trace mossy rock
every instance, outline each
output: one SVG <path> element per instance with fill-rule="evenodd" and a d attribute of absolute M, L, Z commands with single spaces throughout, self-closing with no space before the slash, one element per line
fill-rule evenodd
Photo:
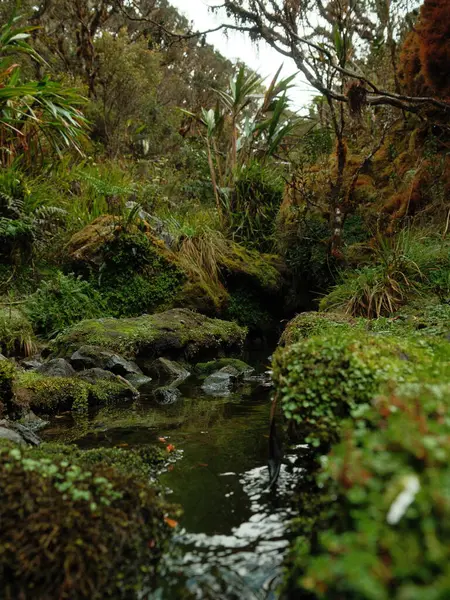
<path fill-rule="evenodd" d="M 179 359 L 192 362 L 199 357 L 207 357 L 222 356 L 241 352 L 246 336 L 246 330 L 235 323 L 210 318 L 186 309 L 173 309 L 166 312 L 134 318 L 116 319 L 112 318 L 83 321 L 59 335 L 54 342 L 54 348 L 56 355 L 70 357 L 81 345 L 92 345 L 116 352 L 126 357 L 139 361 L 163 356 L 175 360 Z"/>
<path fill-rule="evenodd" d="M 200 376 L 205 377 L 215 372 L 220 370 L 225 367 L 233 367 L 240 374 L 245 374 L 254 371 L 254 369 L 246 363 L 238 359 L 232 358 L 224 358 L 215 360 L 202 363 L 197 363 L 195 366 L 195 372 Z"/>
<path fill-rule="evenodd" d="M 286 269 L 285 265 L 280 257 L 276 255 L 262 254 L 254 250 L 250 250 L 241 245 L 234 242 L 230 242 L 229 253 L 220 257 L 219 265 L 224 273 L 225 280 L 234 279 L 242 283 L 247 282 L 249 288 L 254 288 L 259 289 L 269 294 L 273 294 L 279 292 L 283 284 L 283 279 L 282 274 Z"/>
<path fill-rule="evenodd" d="M 189 279 L 183 286 L 174 302 L 175 306 L 185 307 L 197 310 L 210 316 L 221 316 L 235 320 L 233 315 L 228 311 L 234 302 L 234 296 L 242 290 L 248 295 L 257 297 L 259 302 L 268 306 L 272 306 L 274 297 L 281 293 L 284 282 L 283 274 L 286 269 L 280 258 L 275 255 L 261 254 L 254 250 L 249 250 L 234 242 L 228 240 L 226 251 L 217 254 L 217 267 L 220 275 L 217 280 L 200 277 L 194 272 L 189 274 Z M 246 321 L 245 316 L 236 322 L 252 328 L 252 322 Z"/>
<path fill-rule="evenodd" d="M 19 356 L 24 357 L 32 355 L 38 349 L 38 344 L 33 329 L 32 325 L 24 313 L 16 308 L 8 307 L 0 307 L 0 352 L 8 356 Z"/>
<path fill-rule="evenodd" d="M 278 349 L 274 357 L 274 381 L 284 415 L 291 425 L 292 429 L 304 436 L 310 442 L 317 445 L 322 441 L 335 441 L 338 437 L 340 420 L 367 405 L 387 386 L 409 381 L 438 382 L 450 378 L 450 343 L 430 338 L 372 333 L 359 329 L 355 331 L 332 329 L 320 335 L 316 335 L 287 347 Z"/>
<path fill-rule="evenodd" d="M 353 327 L 360 326 L 360 322 L 348 315 L 337 313 L 315 312 L 303 312 L 298 315 L 287 324 L 279 342 L 281 346 L 290 345 L 318 334 L 322 334 L 336 329 L 341 330 L 351 330 Z"/>
<path fill-rule="evenodd" d="M 125 316 L 137 316 L 145 312 L 152 312 L 172 307 L 179 291 L 187 279 L 187 275 L 178 263 L 177 256 L 165 247 L 163 242 L 152 234 L 149 226 L 144 222 L 140 222 L 140 228 L 135 225 L 124 228 L 120 219 L 106 215 L 99 218 L 72 237 L 69 243 L 68 248 L 72 268 L 90 278 L 97 285 L 108 309 L 108 314 L 118 317 Z"/>
<path fill-rule="evenodd" d="M 174 306 L 187 308 L 201 312 L 203 314 L 210 316 L 220 315 L 227 304 L 229 300 L 229 293 L 220 282 L 205 281 L 200 279 L 196 281 L 189 281 L 185 283 L 178 293 L 174 301 Z"/>
<path fill-rule="evenodd" d="M 13 363 L 0 356 L 0 417 L 4 416 L 4 414 L 8 414 L 11 410 L 11 405 L 13 397 L 13 384 L 16 374 L 16 369 Z"/>
<path fill-rule="evenodd" d="M 136 392 L 130 384 L 118 376 L 114 381 L 106 380 L 100 380 L 94 383 L 90 383 L 76 377 L 51 377 L 32 371 L 30 372 L 19 372 L 14 382 L 14 405 L 17 410 L 26 410 L 30 409 L 37 413 L 49 414 L 64 410 L 74 410 L 83 411 L 91 407 L 115 402 L 125 399 L 132 400 L 135 396 Z"/>
<path fill-rule="evenodd" d="M 19 448 L 3 442 L 0 446 L 0 476 L 3 483 L 0 489 L 0 520 L 2 524 L 2 539 L 0 543 L 0 576 L 2 583 L 2 598 L 9 600 L 20 598 L 59 598 L 68 600 L 133 598 L 144 583 L 146 588 L 152 584 L 157 566 L 170 535 L 170 529 L 164 520 L 170 508 L 148 482 L 148 467 L 139 456 L 116 450 L 82 452 L 67 446 L 57 447 L 45 444 L 36 449 Z"/>
<path fill-rule="evenodd" d="M 72 236 L 67 246 L 67 251 L 70 258 L 74 263 L 88 264 L 99 267 L 104 263 L 105 256 L 104 255 L 105 246 L 124 234 L 128 232 L 133 235 L 142 233 L 160 252 L 164 256 L 169 260 L 173 260 L 174 256 L 172 252 L 166 248 L 164 242 L 155 237 L 151 232 L 151 226 L 145 222 L 141 222 L 141 228 L 134 225 L 128 227 L 125 231 L 123 219 L 110 215 L 102 215 L 83 228 Z"/>

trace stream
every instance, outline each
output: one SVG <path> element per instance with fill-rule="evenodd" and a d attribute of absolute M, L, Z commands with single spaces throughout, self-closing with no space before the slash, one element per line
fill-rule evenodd
<path fill-rule="evenodd" d="M 157 589 L 139 594 L 140 600 L 216 599 L 234 600 L 275 599 L 280 597 L 278 590 L 282 577 L 283 558 L 290 540 L 289 523 L 294 514 L 291 498 L 293 488 L 302 476 L 302 468 L 298 465 L 304 446 L 285 450 L 284 461 L 276 487 L 268 491 L 269 476 L 267 465 L 271 390 L 256 380 L 245 384 L 235 393 L 222 397 L 208 397 L 202 392 L 198 381 L 191 377 L 180 389 L 183 395 L 173 404 L 159 405 L 154 402 L 151 389 L 143 392 L 139 401 L 133 405 L 101 409 L 87 421 L 75 423 L 70 414 L 60 416 L 51 422 L 44 436 L 47 441 L 71 441 L 84 448 L 103 446 L 131 447 L 144 444 L 171 444 L 175 447 L 169 467 L 158 479 L 170 501 L 183 507 L 183 514 L 175 530 L 170 548 L 163 560 Z"/>

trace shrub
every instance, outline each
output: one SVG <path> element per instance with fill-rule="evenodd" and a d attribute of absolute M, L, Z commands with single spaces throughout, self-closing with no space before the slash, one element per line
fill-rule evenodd
<path fill-rule="evenodd" d="M 321 310 L 341 310 L 354 316 L 377 317 L 391 315 L 413 299 L 428 294 L 436 294 L 443 298 L 450 292 L 450 244 L 432 238 L 428 238 L 406 231 L 393 238 L 380 238 L 372 253 L 372 263 L 352 272 L 344 271 L 340 277 L 341 281 L 320 303 Z"/>
<path fill-rule="evenodd" d="M 67 327 L 81 320 L 98 317 L 102 315 L 105 309 L 103 301 L 97 291 L 87 282 L 73 275 L 66 275 L 58 271 L 56 278 L 44 282 L 37 292 L 28 298 L 25 305 L 25 309 L 31 321 L 36 332 L 49 337 L 53 337 Z"/>
<path fill-rule="evenodd" d="M 330 258 L 328 250 L 330 234 L 327 220 L 317 215 L 307 215 L 296 207 L 292 207 L 288 214 L 284 216 L 284 220 L 278 224 L 278 239 L 279 249 L 294 277 L 298 281 L 303 290 L 306 285 L 315 291 L 326 290 L 333 281 L 333 262 Z"/>
<path fill-rule="evenodd" d="M 234 190 L 224 199 L 227 224 L 233 239 L 251 248 L 255 248 L 262 252 L 272 252 L 275 246 L 274 236 L 276 219 L 283 197 L 284 181 L 280 173 L 276 172 L 273 167 L 267 168 L 254 161 L 246 168 L 242 170 L 235 184 Z"/>
<path fill-rule="evenodd" d="M 7 356 L 11 356 L 15 355 L 22 356 L 28 356 L 34 353 L 37 349 L 37 345 L 32 326 L 30 322 L 24 314 L 16 308 L 10 307 L 0 308 L 0 351 Z"/>
<path fill-rule="evenodd" d="M 234 321 L 240 325 L 248 327 L 251 332 L 263 332 L 268 330 L 273 324 L 273 318 L 261 301 L 261 295 L 246 288 L 238 288 L 231 293 L 228 305 L 225 312 L 225 318 Z"/>
<path fill-rule="evenodd" d="M 2 540 L 0 544 L 0 575 L 2 582 L 2 597 L 9 600 L 21 597 L 71 599 L 132 598 L 144 582 L 151 582 L 169 534 L 164 520 L 167 508 L 155 489 L 149 486 L 146 466 L 135 456 L 121 459 L 122 465 L 117 468 L 114 464 L 117 458 L 97 450 L 84 454 L 66 447 L 55 448 L 45 445 L 36 449 L 25 449 L 2 444 L 0 448 L 0 518 L 2 525 Z"/>

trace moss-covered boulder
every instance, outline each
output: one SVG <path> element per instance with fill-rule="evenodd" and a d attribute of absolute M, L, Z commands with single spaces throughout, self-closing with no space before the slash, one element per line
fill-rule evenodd
<path fill-rule="evenodd" d="M 215 244 L 200 237 L 191 239 L 187 255 L 183 256 L 183 246 L 181 246 L 178 258 L 189 279 L 180 291 L 173 305 L 191 308 L 211 316 L 222 316 L 254 329 L 255 321 L 262 325 L 270 319 L 270 314 L 275 307 L 279 310 L 283 302 L 275 302 L 274 298 L 281 298 L 284 280 L 285 267 L 279 256 L 262 254 L 254 250 L 250 250 L 217 234 L 219 238 Z"/>
<path fill-rule="evenodd" d="M 212 230 L 188 237 L 181 235 L 171 251 L 154 235 L 150 226 L 143 220 L 125 227 L 123 221 L 115 217 L 106 215 L 100 217 L 73 236 L 68 246 L 71 268 L 91 280 L 101 293 L 109 314 L 115 317 L 130 317 L 177 307 L 193 309 L 211 316 L 227 316 L 227 311 L 237 291 L 244 290 L 259 307 L 258 315 L 263 312 L 262 305 L 268 313 L 275 306 L 279 309 L 280 303 L 272 302 L 274 297 L 280 297 L 283 284 L 283 272 L 285 268 L 279 257 L 250 250 Z M 238 319 L 246 312 L 242 310 L 234 311 L 231 306 L 230 318 L 244 324 L 246 319 Z"/>
<path fill-rule="evenodd" d="M 61 356 L 69 356 L 81 346 L 95 346 L 118 353 L 140 363 L 163 356 L 175 360 L 180 359 L 191 362 L 200 357 L 212 357 L 241 352 L 246 336 L 246 330 L 234 323 L 210 318 L 186 309 L 173 309 L 166 312 L 132 318 L 117 319 L 111 318 L 83 321 L 59 335 L 54 342 L 54 352 Z"/>
<path fill-rule="evenodd" d="M 111 403 L 121 400 L 133 400 L 138 394 L 131 384 L 121 377 L 108 373 L 111 377 L 105 380 L 98 377 L 93 381 L 83 377 L 59 377 L 49 376 L 31 371 L 33 372 L 18 372 L 14 381 L 13 413 L 20 413 L 31 409 L 38 414 L 49 414 L 64 410 L 85 410 L 90 407 Z"/>
<path fill-rule="evenodd" d="M 219 265 L 223 271 L 226 280 L 238 281 L 250 288 L 255 288 L 270 294 L 278 293 L 283 283 L 283 279 L 282 275 L 286 268 L 282 260 L 278 255 L 262 254 L 254 250 L 250 250 L 241 245 L 234 242 L 229 242 L 229 252 L 220 256 L 219 261 Z"/>
<path fill-rule="evenodd" d="M 284 414 L 291 426 L 312 443 L 317 445 L 322 441 L 336 441 L 340 420 L 367 407 L 376 395 L 390 385 L 408 381 L 437 382 L 450 379 L 450 343 L 432 338 L 372 333 L 359 328 L 354 331 L 336 327 L 276 351 L 274 358 L 274 381 Z"/>
<path fill-rule="evenodd" d="M 284 346 L 293 344 L 297 342 L 318 334 L 322 334 L 334 330 L 348 330 L 359 325 L 358 320 L 344 314 L 338 313 L 314 312 L 305 312 L 298 315 L 288 323 L 280 339 L 280 345 Z"/>
<path fill-rule="evenodd" d="M 150 588 L 158 563 L 170 534 L 170 528 L 165 522 L 169 509 L 155 488 L 149 485 L 149 474 L 152 470 L 144 459 L 134 453 L 117 450 L 97 450 L 82 452 L 69 446 L 55 446 L 44 444 L 35 449 L 23 448 L 3 441 L 0 446 L 0 520 L 2 526 L 2 534 L 0 542 L 0 577 L 2 584 L 2 598 L 9 600 L 20 598 L 57 598 L 75 600 L 112 598 L 127 599 L 134 597 L 143 584 Z"/>
<path fill-rule="evenodd" d="M 251 374 L 255 369 L 240 359 L 232 358 L 221 358 L 219 359 L 195 364 L 195 370 L 196 374 L 201 377 L 206 377 L 209 375 L 226 367 L 233 367 L 237 371 L 239 375 L 246 375 Z"/>
<path fill-rule="evenodd" d="M 135 225 L 126 227 L 121 220 L 112 216 L 107 215 L 100 217 L 73 236 L 68 244 L 68 251 L 72 268 L 86 277 L 90 277 L 97 284 L 108 308 L 108 313 L 114 316 L 136 316 L 146 312 L 151 312 L 171 307 L 187 277 L 185 272 L 179 266 L 176 255 L 166 248 L 165 244 L 153 235 L 150 227 L 143 221 L 139 221 L 139 227 Z"/>
<path fill-rule="evenodd" d="M 305 522 L 305 510 L 293 525 L 299 533 L 290 552 L 289 582 L 292 597 L 337 598 L 368 600 L 441 599 L 448 598 L 450 587 L 450 487 L 450 449 L 446 416 L 450 406 L 450 384 L 443 383 L 434 385 L 411 384 L 379 397 L 372 410 L 360 419 L 349 421 L 343 426 L 342 442 L 335 446 L 316 477 L 320 485 L 316 490 L 316 504 Z M 310 522 L 315 530 L 314 537 L 310 532 Z"/>

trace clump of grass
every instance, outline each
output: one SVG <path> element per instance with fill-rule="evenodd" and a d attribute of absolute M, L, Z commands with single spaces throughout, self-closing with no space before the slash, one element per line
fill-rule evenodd
<path fill-rule="evenodd" d="M 17 355 L 25 357 L 29 356 L 35 353 L 37 349 L 37 345 L 32 326 L 30 322 L 24 314 L 18 308 L 11 305 L 0 305 L 0 350 L 4 355 L 9 356 Z"/>
<path fill-rule="evenodd" d="M 347 314 L 372 318 L 391 315 L 413 299 L 432 294 L 443 297 L 450 292 L 450 245 L 435 238 L 428 238 L 403 230 L 396 238 L 378 238 L 375 246 L 372 250 L 373 262 L 353 272 L 344 271 L 341 275 L 341 281 L 320 303 L 320 310 L 342 311 Z"/>

